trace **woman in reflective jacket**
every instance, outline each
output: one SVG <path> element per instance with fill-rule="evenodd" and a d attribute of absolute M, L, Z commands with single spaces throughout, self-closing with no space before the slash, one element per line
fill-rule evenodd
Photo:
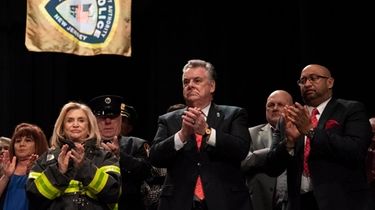
<path fill-rule="evenodd" d="M 55 124 L 51 142 L 52 149 L 40 157 L 34 167 L 32 168 L 27 181 L 27 190 L 30 203 L 30 209 L 67 209 L 71 210 L 78 209 L 87 209 L 94 210 L 115 209 L 121 190 L 121 179 L 118 159 L 111 153 L 105 151 L 99 147 L 100 136 L 96 120 L 90 108 L 84 104 L 73 102 L 69 102 L 63 107 Z"/>

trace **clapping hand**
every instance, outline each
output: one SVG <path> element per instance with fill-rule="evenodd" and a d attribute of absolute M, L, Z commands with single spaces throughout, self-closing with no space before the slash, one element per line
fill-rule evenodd
<path fill-rule="evenodd" d="M 10 158 L 9 151 L 7 150 L 5 150 L 1 159 L 1 160 L 3 167 L 3 174 L 7 177 L 8 177 L 12 176 L 14 172 L 16 167 L 16 163 L 17 161 L 16 156 L 12 156 L 14 157 L 11 159 Z"/>
<path fill-rule="evenodd" d="M 33 154 L 29 157 L 27 167 L 27 173 L 30 171 L 34 164 L 36 160 L 37 160 L 39 156 L 37 154 Z"/>
<path fill-rule="evenodd" d="M 118 158 L 119 156 L 119 143 L 118 138 L 117 136 L 113 136 L 115 137 L 110 141 L 102 142 L 101 145 L 104 149 L 111 152 L 117 156 Z"/>
<path fill-rule="evenodd" d="M 183 116 L 182 117 L 182 127 L 180 132 L 182 141 L 186 141 L 190 135 L 195 134 L 204 134 L 205 130 L 208 126 L 206 122 L 204 113 L 202 112 L 200 108 L 194 107 L 188 107 Z"/>

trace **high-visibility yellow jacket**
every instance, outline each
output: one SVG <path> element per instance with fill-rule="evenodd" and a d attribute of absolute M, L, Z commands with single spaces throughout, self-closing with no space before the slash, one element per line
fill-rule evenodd
<path fill-rule="evenodd" d="M 83 165 L 78 169 L 74 168 L 72 162 L 67 172 L 63 175 L 58 169 L 58 157 L 60 153 L 60 148 L 53 149 L 47 152 L 40 157 L 29 173 L 26 190 L 28 194 L 30 205 L 30 210 L 35 209 L 65 209 L 69 210 L 82 209 L 98 210 L 111 209 L 116 209 L 118 200 L 121 193 L 121 177 L 118 159 L 111 153 L 99 148 L 95 145 L 96 139 L 85 141 L 85 159 Z"/>

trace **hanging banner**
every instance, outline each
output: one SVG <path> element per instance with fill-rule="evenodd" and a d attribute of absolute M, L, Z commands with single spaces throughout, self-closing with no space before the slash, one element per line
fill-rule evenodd
<path fill-rule="evenodd" d="M 58 52 L 89 56 L 101 54 L 113 54 L 127 56 L 131 56 L 131 0 L 28 0 L 27 5 L 27 14 L 25 43 L 28 50 L 40 52 Z"/>

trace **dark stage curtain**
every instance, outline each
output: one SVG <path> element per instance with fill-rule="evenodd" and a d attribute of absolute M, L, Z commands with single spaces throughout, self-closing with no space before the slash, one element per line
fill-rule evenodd
<path fill-rule="evenodd" d="M 269 93 L 276 89 L 284 89 L 292 93 L 297 101 L 301 102 L 298 86 L 295 81 L 299 78 L 301 68 L 310 63 L 319 63 L 325 65 L 331 69 L 336 80 L 334 91 L 335 96 L 364 102 L 369 110 L 369 114 L 374 115 L 375 111 L 372 93 L 373 82 L 371 77 L 375 55 L 374 13 L 371 8 L 370 2 L 358 1 L 347 2 L 343 1 L 259 1 L 255 2 L 200 0 L 180 1 L 172 0 L 158 1 L 152 0 L 132 1 L 132 57 L 105 55 L 86 57 L 60 53 L 30 52 L 25 48 L 24 41 L 26 14 L 26 1 L 3 0 L 0 9 L 0 61 L 0 135 L 10 136 L 16 124 L 23 122 L 35 123 L 41 126 L 49 137 L 61 107 L 70 100 L 86 102 L 94 96 L 102 94 L 115 94 L 122 95 L 128 104 L 135 106 L 139 115 L 139 121 L 134 134 L 151 141 L 156 131 L 157 117 L 165 112 L 170 105 L 183 102 L 181 80 L 181 69 L 188 59 L 199 58 L 207 60 L 213 63 L 218 72 L 217 91 L 215 95 L 215 103 L 243 106 L 249 110 L 249 126 L 265 122 L 265 100 Z"/>

